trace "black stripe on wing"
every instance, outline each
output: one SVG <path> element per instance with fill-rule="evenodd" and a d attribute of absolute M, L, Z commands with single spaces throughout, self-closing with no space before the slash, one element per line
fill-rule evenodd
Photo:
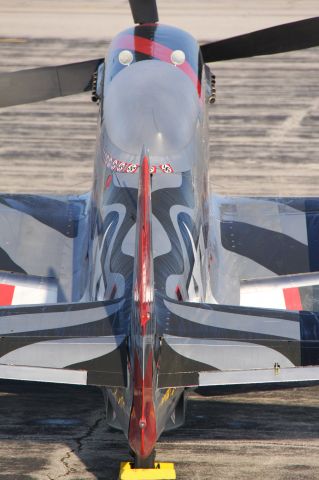
<path fill-rule="evenodd" d="M 227 250 L 250 259 L 278 275 L 285 275 L 308 272 L 309 270 L 309 263 L 308 246 L 296 240 L 285 234 L 252 225 L 247 223 L 234 221 L 230 222 L 221 222 L 221 242 L 223 247 Z"/>

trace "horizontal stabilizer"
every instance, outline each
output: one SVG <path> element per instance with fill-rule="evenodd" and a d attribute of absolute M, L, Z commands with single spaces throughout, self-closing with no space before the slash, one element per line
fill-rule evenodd
<path fill-rule="evenodd" d="M 0 309 L 0 378 L 67 383 L 115 386 L 126 386 L 126 343 L 127 329 L 125 317 L 123 310 L 124 300 L 120 300 L 98 302 L 9 307 Z"/>
<path fill-rule="evenodd" d="M 33 381 L 49 383 L 56 383 L 80 385 L 87 385 L 87 372 L 83 370 L 79 371 L 64 369 L 59 369 L 36 367 L 15 366 L 9 365 L 0 365 L 0 378 L 3 379 L 26 381 Z"/>
<path fill-rule="evenodd" d="M 57 97 L 71 95 L 80 93 L 92 90 L 92 78 L 98 67 L 103 61 L 103 59 L 95 59 L 87 61 L 57 66 L 44 67 L 0 74 L 0 107 L 4 107 L 41 101 Z"/>
<path fill-rule="evenodd" d="M 276 367 L 272 369 L 249 370 L 245 371 L 215 372 L 199 372 L 199 385 L 203 387 L 210 386 L 241 385 L 247 385 L 260 384 L 265 385 L 269 384 L 306 383 L 314 382 L 315 383 L 319 382 L 319 367 L 306 367 L 284 368 Z"/>
<path fill-rule="evenodd" d="M 248 379 L 253 383 L 294 382 L 319 380 L 319 314 L 312 312 L 296 312 L 259 308 L 180 302 L 163 298 L 164 307 L 159 316 L 158 329 L 162 337 L 162 360 L 159 377 L 159 387 L 223 385 L 217 379 L 232 378 L 233 384 L 247 383 Z M 316 371 L 309 369 L 309 366 L 316 367 Z"/>

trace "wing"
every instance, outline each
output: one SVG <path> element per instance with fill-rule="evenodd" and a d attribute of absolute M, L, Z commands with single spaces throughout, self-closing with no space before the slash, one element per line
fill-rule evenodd
<path fill-rule="evenodd" d="M 33 303 L 72 302 L 80 300 L 84 292 L 84 280 L 88 267 L 87 208 L 88 196 L 67 196 L 55 197 L 35 195 L 0 195 L 0 305 Z M 83 266 L 80 270 L 77 265 Z"/>
<path fill-rule="evenodd" d="M 210 272 L 210 284 L 213 296 L 217 303 L 294 310 L 317 310 L 319 298 L 319 262 L 318 258 L 319 218 L 319 198 L 287 198 L 229 197 L 215 196 L 212 200 L 211 228 L 209 237 L 212 261 Z"/>
<path fill-rule="evenodd" d="M 161 388 L 181 386 L 196 386 L 296 382 L 319 381 L 319 314 L 311 312 L 290 312 L 279 310 L 234 306 L 179 302 L 164 298 L 159 321 L 159 331 L 162 336 L 162 345 L 159 384 Z"/>

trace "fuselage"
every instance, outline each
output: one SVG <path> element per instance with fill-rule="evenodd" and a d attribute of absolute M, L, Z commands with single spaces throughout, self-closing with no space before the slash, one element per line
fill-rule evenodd
<path fill-rule="evenodd" d="M 106 395 L 117 424 L 128 437 L 130 446 L 137 456 L 144 458 L 151 454 L 157 439 L 164 429 L 173 427 L 172 416 L 183 392 L 182 388 L 158 389 L 157 375 L 164 360 L 161 356 L 161 340 L 156 333 L 156 322 L 161 296 L 181 300 L 204 301 L 206 297 L 207 273 L 207 234 L 208 218 L 207 195 L 207 107 L 210 84 L 197 42 L 188 34 L 172 27 L 150 24 L 128 29 L 117 36 L 111 44 L 104 71 L 99 70 L 98 91 L 101 101 L 92 199 L 91 238 L 91 253 L 92 273 L 89 288 L 90 299 L 95 300 L 125 298 L 127 317 L 131 329 L 128 344 L 128 384 L 126 388 L 107 389 Z"/>

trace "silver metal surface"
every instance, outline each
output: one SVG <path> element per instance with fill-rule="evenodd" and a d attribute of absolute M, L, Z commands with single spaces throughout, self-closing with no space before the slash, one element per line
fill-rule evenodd
<path fill-rule="evenodd" d="M 64 369 L 44 368 L 38 367 L 10 366 L 0 365 L 0 374 L 1 378 L 5 379 L 16 380 L 14 379 L 41 382 L 49 382 L 66 384 L 87 385 L 87 372 L 83 371 L 75 371 Z"/>
<path fill-rule="evenodd" d="M 252 186 L 266 193 L 282 191 L 293 194 L 317 194 L 317 165 L 318 137 L 317 128 L 318 54 L 314 50 L 275 58 L 233 62 L 215 67 L 218 83 L 218 101 L 211 113 L 211 136 L 212 182 L 224 193 L 230 189 L 239 193 L 251 192 Z M 160 460 L 177 461 L 178 474 L 183 478 L 223 478 L 249 479 L 264 478 L 265 472 L 272 479 L 295 478 L 316 478 L 318 474 L 318 388 L 299 391 L 203 399 L 193 399 L 190 403 L 188 423 L 181 431 L 163 437 L 157 448 Z M 105 478 L 117 479 L 118 462 L 126 458 L 127 452 L 121 434 L 107 431 L 98 392 L 86 394 L 63 387 L 59 392 L 41 389 L 40 385 L 16 387 L 2 382 L 0 451 L 2 474 L 21 479 L 28 475 L 35 479 L 67 477 L 71 480 Z M 0 117 L 1 191 L 55 192 L 86 191 L 90 188 L 97 107 L 85 96 L 2 111 Z M 21 9 L 22 2 L 3 2 L 1 6 L 1 35 L 19 35 L 21 43 L 1 41 L 1 70 L 37 66 L 89 58 L 105 52 L 104 42 L 74 39 L 75 34 L 86 38 L 88 25 L 101 37 L 112 34 L 108 22 L 116 31 L 127 25 L 127 5 L 112 2 L 106 6 L 104 1 L 93 3 L 98 14 L 88 22 L 88 5 L 82 1 L 78 6 L 81 11 L 74 14 L 74 5 L 67 2 L 33 3 Z M 178 6 L 163 0 L 170 16 L 160 15 L 168 23 L 175 23 L 187 18 L 188 25 L 181 25 L 206 38 L 242 32 L 280 22 L 317 14 L 317 1 L 277 2 L 272 1 L 262 6 L 246 2 L 226 2 L 221 6 L 206 1 L 196 2 L 196 11 L 188 2 Z M 69 416 L 78 415 L 84 424 L 71 432 L 64 430 L 34 429 L 32 422 L 41 415 L 53 417 L 62 413 Z M 116 16 L 116 22 L 104 17 L 105 8 Z M 56 40 L 33 41 L 32 35 L 42 39 L 47 35 Z M 59 38 L 62 30 L 69 40 Z M 52 397 L 58 405 L 52 410 Z"/>
<path fill-rule="evenodd" d="M 234 371 L 230 372 L 204 372 L 200 373 L 200 385 L 204 386 L 207 385 L 235 385 L 239 383 L 242 384 L 254 384 L 263 383 L 261 384 L 275 383 L 296 382 L 319 381 L 319 367 L 299 367 L 295 368 L 280 368 L 278 372 L 275 368 L 266 370 L 259 369 L 239 372 Z"/>

